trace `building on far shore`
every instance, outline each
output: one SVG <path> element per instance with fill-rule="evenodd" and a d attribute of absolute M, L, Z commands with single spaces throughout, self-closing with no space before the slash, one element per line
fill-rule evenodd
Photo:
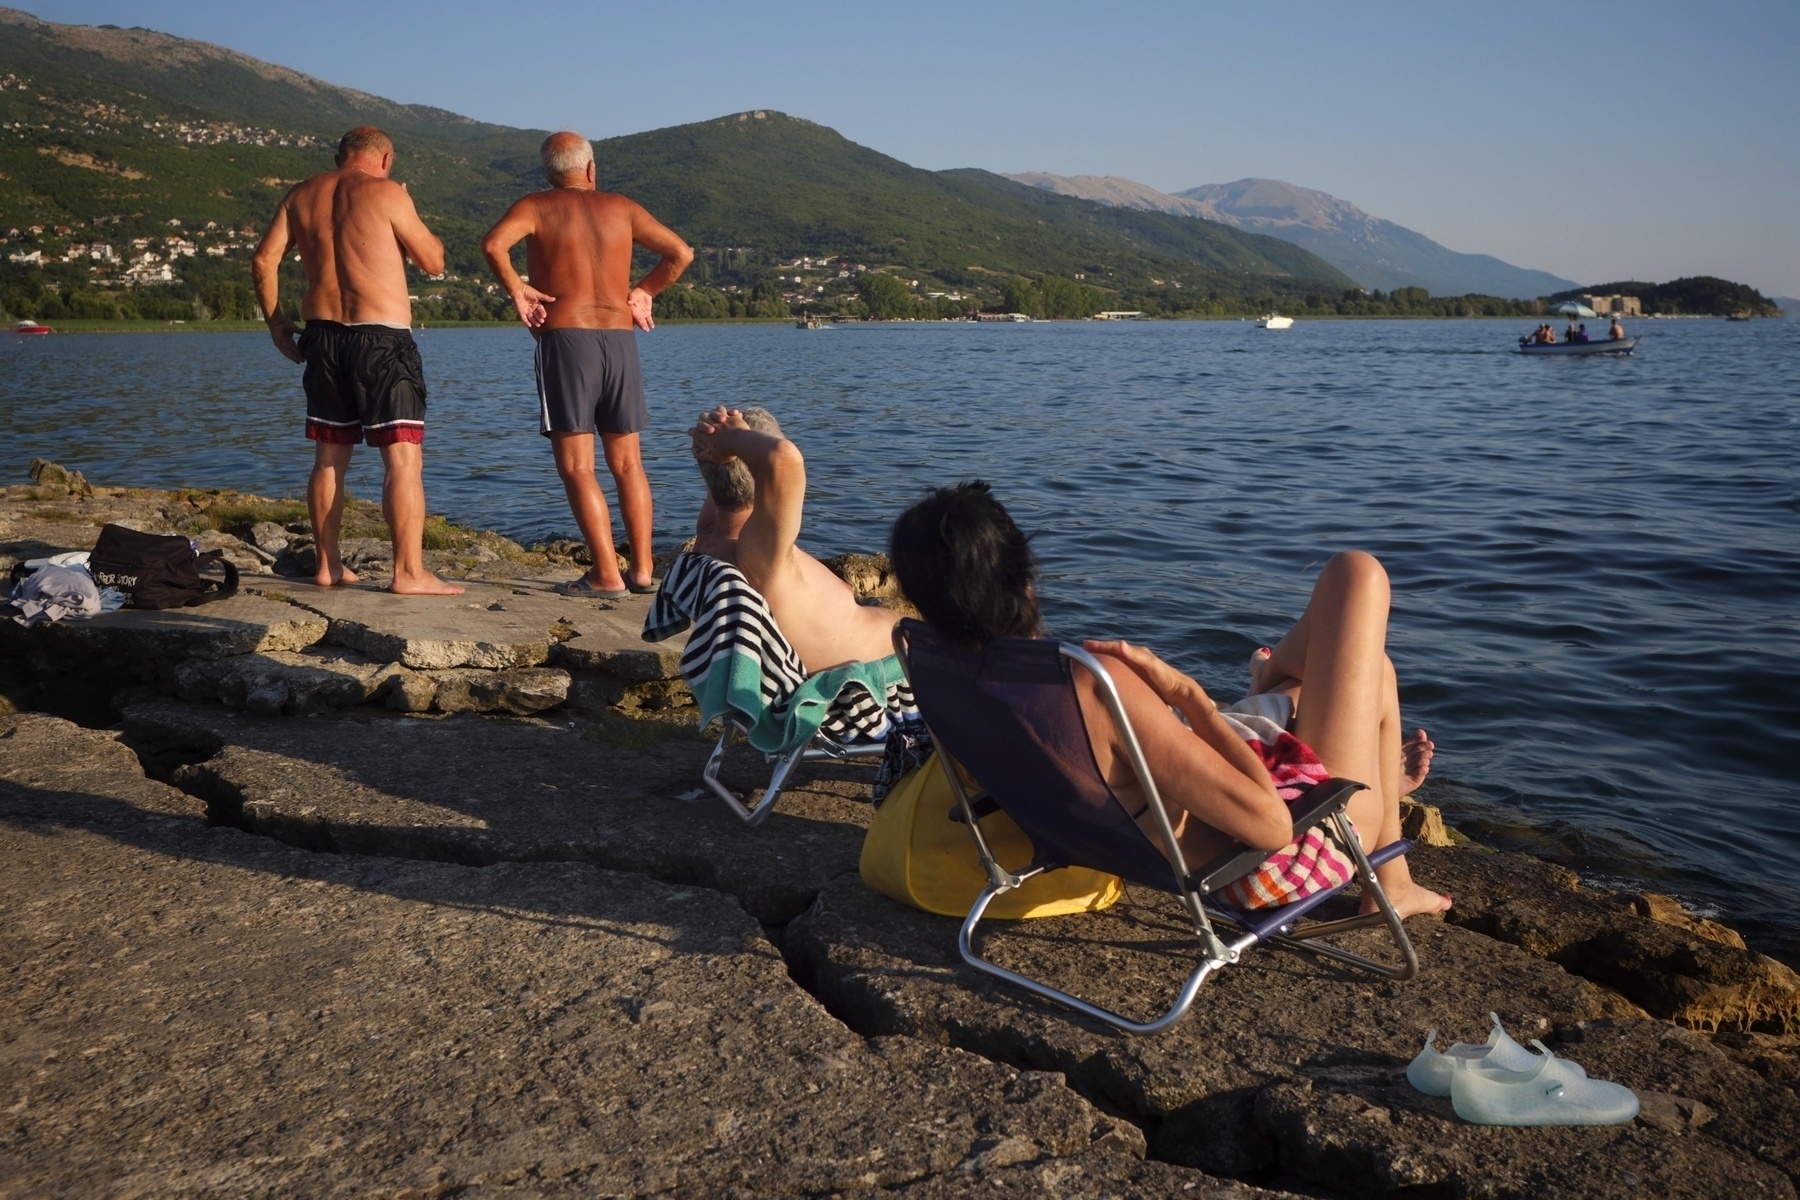
<path fill-rule="evenodd" d="M 1588 294 L 1583 294 L 1581 301 L 1600 315 L 1642 316 L 1642 312 L 1639 298 L 1635 296 L 1625 296 L 1616 294 L 1603 296 Z"/>

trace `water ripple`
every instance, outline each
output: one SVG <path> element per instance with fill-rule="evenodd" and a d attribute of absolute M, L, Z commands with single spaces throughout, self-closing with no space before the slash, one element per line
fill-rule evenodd
<path fill-rule="evenodd" d="M 1529 360 L 1510 353 L 1512 325 L 1482 322 L 1303 323 L 1279 335 L 1230 324 L 857 327 L 810 333 L 775 327 L 666 327 L 640 340 L 652 402 L 645 461 L 657 490 L 659 541 L 687 535 L 700 498 L 681 430 L 706 406 L 766 404 L 809 454 L 808 546 L 819 553 L 879 547 L 892 516 L 926 486 L 985 476 L 1037 539 L 1048 618 L 1060 634 L 1124 633 L 1148 642 L 1223 695 L 1241 687 L 1246 656 L 1293 620 L 1323 559 L 1348 544 L 1380 554 L 1396 584 L 1392 641 L 1408 722 L 1429 727 L 1441 747 L 1429 796 L 1482 839 L 1563 860 L 1597 879 L 1672 892 L 1739 925 L 1759 947 L 1800 964 L 1788 880 L 1800 875 L 1793 762 L 1800 757 L 1800 470 L 1800 327 L 1785 323 L 1645 322 L 1641 354 L 1626 360 Z M 259 334 L 0 339 L 0 424 L 19 462 L 44 453 L 108 482 L 236 487 L 297 495 L 308 471 L 297 374 Z M 572 527 L 536 421 L 528 337 L 519 329 L 426 331 L 419 336 L 432 393 L 426 476 L 434 511 L 531 539 Z M 365 453 L 352 486 L 373 496 L 380 476 Z"/>

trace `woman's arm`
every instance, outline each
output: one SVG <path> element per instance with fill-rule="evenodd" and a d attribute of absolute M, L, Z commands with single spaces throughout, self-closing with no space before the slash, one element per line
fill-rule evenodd
<path fill-rule="evenodd" d="M 1252 847 L 1275 850 L 1292 841 L 1292 821 L 1260 759 L 1218 714 L 1217 708 L 1198 683 L 1143 648 L 1120 642 L 1090 642 L 1087 649 L 1099 656 L 1115 686 L 1139 740 L 1147 764 L 1165 801 L 1213 828 Z M 1107 749 L 1112 762 L 1130 769 L 1121 735 L 1113 728 Z M 1172 707 L 1188 719 L 1187 726 L 1172 713 Z"/>

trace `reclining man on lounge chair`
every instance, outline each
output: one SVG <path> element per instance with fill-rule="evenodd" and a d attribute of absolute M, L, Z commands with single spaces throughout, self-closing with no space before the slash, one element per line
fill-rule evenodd
<path fill-rule="evenodd" d="M 805 462 L 799 449 L 784 436 L 777 421 L 764 409 L 719 409 L 703 414 L 688 434 L 709 493 L 697 520 L 695 551 L 735 565 L 766 600 L 781 631 L 811 674 L 853 662 L 876 662 L 893 656 L 892 630 L 901 615 L 891 610 L 859 604 L 851 588 L 818 560 L 797 546 L 806 487 Z"/>

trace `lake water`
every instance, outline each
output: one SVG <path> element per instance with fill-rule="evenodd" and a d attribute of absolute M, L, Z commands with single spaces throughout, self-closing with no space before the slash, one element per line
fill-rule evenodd
<path fill-rule="evenodd" d="M 1440 747 L 1427 797 L 1479 840 L 1565 862 L 1600 884 L 1661 889 L 1736 925 L 1760 948 L 1800 965 L 1793 881 L 1800 878 L 1800 627 L 1800 326 L 1787 322 L 1637 321 L 1645 342 L 1634 359 L 1527 359 L 1509 351 L 1530 322 L 1304 322 L 1282 333 L 1231 323 L 869 325 L 804 332 L 783 326 L 664 327 L 640 339 L 654 420 L 644 439 L 662 544 L 687 536 L 701 496 L 682 433 L 703 406 L 765 404 L 808 454 L 807 547 L 820 554 L 881 548 L 890 519 L 926 485 L 983 476 L 1036 538 L 1052 630 L 1063 635 L 1124 634 L 1148 643 L 1222 695 L 1239 693 L 1249 651 L 1277 637 L 1302 606 L 1319 563 L 1338 547 L 1359 546 L 1380 555 L 1395 583 L 1391 644 L 1408 724 L 1428 727 Z M 298 374 L 261 334 L 0 337 L 0 421 L 17 481 L 31 457 L 45 454 L 107 484 L 231 487 L 267 494 L 301 494 L 308 467 Z M 432 511 L 528 540 L 573 529 L 536 420 L 528 335 L 511 328 L 421 332 L 431 398 L 426 477 Z M 378 463 L 364 451 L 352 489 L 378 494 Z"/>

